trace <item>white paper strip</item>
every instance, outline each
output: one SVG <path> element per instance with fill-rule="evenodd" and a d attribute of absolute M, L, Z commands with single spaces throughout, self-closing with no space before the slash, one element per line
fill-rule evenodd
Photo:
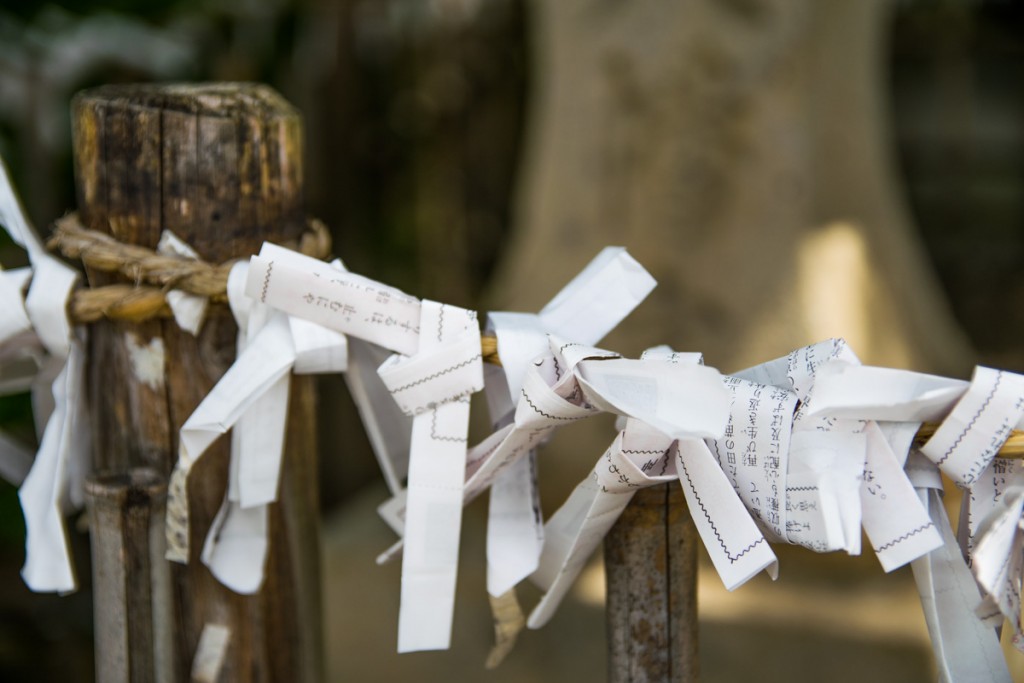
<path fill-rule="evenodd" d="M 711 454 L 705 442 L 697 439 L 683 439 L 678 442 L 676 454 L 676 467 L 691 516 L 717 571 L 727 590 L 735 589 L 766 568 L 773 579 L 778 578 L 777 559 L 762 533 L 740 501 L 730 483 Z"/>
<path fill-rule="evenodd" d="M 998 488 L 985 483 L 983 473 L 991 470 L 991 463 L 1013 428 L 1020 425 L 1024 411 L 1024 376 L 978 367 L 970 383 L 905 371 L 876 368 L 859 368 L 840 362 L 823 367 L 815 401 L 809 412 L 821 416 L 828 415 L 871 416 L 889 420 L 902 420 L 910 422 L 944 420 L 936 432 L 921 450 L 960 486 L 970 486 L 971 491 L 965 498 L 967 525 L 963 525 L 965 551 L 970 552 L 972 535 L 977 523 L 988 513 L 998 496 Z"/>
<path fill-rule="evenodd" d="M 15 242 L 27 250 L 32 264 L 32 281 L 24 303 L 13 299 L 25 284 L 26 272 L 4 274 L 4 335 L 24 332 L 24 314 L 28 317 L 41 343 L 54 358 L 53 366 L 66 359 L 53 384 L 53 411 L 43 430 L 39 452 L 19 491 L 26 522 L 26 561 L 21 574 L 31 590 L 67 592 L 75 590 L 76 584 L 66 539 L 63 514 L 81 500 L 80 484 L 88 467 L 89 431 L 84 417 L 83 386 L 83 340 L 74 339 L 65 311 L 67 302 L 77 278 L 75 271 L 47 254 L 24 214 L 13 191 L 6 168 L 0 159 L 0 222 Z"/>
<path fill-rule="evenodd" d="M 290 371 L 294 363 L 295 353 L 286 315 L 275 314 L 184 423 L 180 432 L 178 461 L 170 479 L 167 520 L 168 543 L 167 556 L 169 560 L 186 563 L 189 555 L 189 531 L 187 477 L 192 467 L 219 436 L 225 433 L 282 378 Z"/>
<path fill-rule="evenodd" d="M 863 526 L 885 571 L 891 571 L 942 546 L 942 538 L 906 476 L 883 435 L 874 422 L 867 422 L 864 430 L 867 447 L 867 461 L 861 492 L 863 511 Z"/>
<path fill-rule="evenodd" d="M 394 496 L 402 491 L 408 473 L 409 453 L 413 418 L 401 411 L 377 373 L 377 369 L 392 353 L 381 347 L 351 336 L 348 340 L 348 370 L 345 374 L 346 383 L 360 416 L 363 425 L 390 491 Z"/>
<path fill-rule="evenodd" d="M 418 300 L 396 289 L 354 274 L 340 271 L 325 263 L 270 244 L 264 244 L 259 256 L 251 259 L 246 288 L 247 295 L 274 308 L 332 329 L 379 345 L 405 355 L 413 355 L 419 350 L 420 304 Z"/>
<path fill-rule="evenodd" d="M 737 374 L 753 381 L 764 381 L 794 390 L 802 403 L 794 418 L 787 487 L 788 539 L 819 551 L 843 549 L 852 554 L 860 552 L 859 525 L 864 527 L 884 568 L 889 571 L 941 545 L 941 538 L 901 469 L 905 454 L 896 455 L 876 423 L 855 418 L 862 413 L 833 412 L 833 404 L 839 393 L 828 382 L 834 380 L 833 368 L 858 366 L 858 360 L 842 340 L 830 340 L 798 350 L 786 357 Z M 916 386 L 934 402 L 933 384 L 926 382 Z M 877 390 L 870 380 L 859 384 L 865 393 Z M 859 488 L 859 501 L 851 495 L 855 485 Z M 905 393 L 914 389 L 903 384 L 900 389 Z"/>
<path fill-rule="evenodd" d="M 785 514 L 785 540 L 821 552 L 840 550 L 853 554 L 860 553 L 861 519 L 860 488 L 866 455 L 861 422 L 849 420 L 824 421 L 818 418 L 810 419 L 807 409 L 819 367 L 831 359 L 841 357 L 857 363 L 856 358 L 843 341 L 832 339 L 792 351 L 789 355 L 735 374 L 739 378 L 757 385 L 771 386 L 790 391 L 802 402 L 801 409 L 793 416 L 788 461 L 783 480 L 776 486 L 784 491 L 784 498 L 780 503 L 780 517 Z M 769 434 L 758 429 L 756 441 L 764 441 Z M 723 461 L 723 466 L 730 475 L 735 466 Z M 769 450 L 767 443 L 758 450 Z M 715 452 L 722 458 L 720 446 Z"/>
<path fill-rule="evenodd" d="M 220 509 L 212 522 L 199 557 L 221 584 L 240 594 L 255 594 L 262 584 L 268 548 L 267 504 L 276 498 L 277 480 L 282 458 L 290 373 L 285 374 L 270 386 L 241 416 L 232 431 L 227 490 Z M 242 294 L 247 264 L 239 262 L 229 274 L 227 291 L 229 304 L 238 326 L 237 355 L 242 356 L 251 339 L 255 339 L 270 320 L 271 311 L 262 304 L 253 302 Z"/>
<path fill-rule="evenodd" d="M 482 360 L 476 316 L 472 311 L 424 300 L 422 306 L 419 354 L 411 357 L 394 357 L 380 367 L 379 374 L 403 411 L 414 416 L 409 467 L 401 597 L 398 645 L 399 652 L 445 649 L 449 646 L 454 604 L 469 415 L 469 395 L 483 388 Z"/>
<path fill-rule="evenodd" d="M 540 628 L 550 620 L 587 561 L 639 488 L 670 482 L 675 479 L 670 453 L 663 452 L 658 456 L 641 455 L 642 463 L 634 462 L 628 451 L 646 451 L 665 442 L 664 436 L 657 433 L 646 439 L 642 429 L 635 430 L 637 435 L 631 437 L 629 427 L 621 432 L 596 465 L 591 475 L 578 486 L 545 526 L 545 542 L 538 569 L 529 578 L 546 592 L 529 616 L 527 626 L 533 629 Z"/>
<path fill-rule="evenodd" d="M 259 567 L 262 578 L 262 562 L 251 562 L 255 555 L 265 555 L 265 512 L 257 509 L 276 499 L 282 457 L 290 371 L 296 368 L 317 372 L 337 372 L 345 369 L 347 362 L 344 336 L 303 321 L 293 321 L 281 313 L 267 313 L 262 306 L 251 307 L 240 300 L 246 264 L 236 264 L 229 279 L 229 298 L 242 330 L 246 330 L 243 349 L 234 363 L 186 421 L 181 430 L 179 458 L 169 486 L 167 559 L 186 563 L 189 552 L 187 479 L 190 469 L 216 439 L 238 423 L 233 443 L 232 483 L 218 521 L 209 534 L 204 555 L 224 583 L 238 592 L 254 592 L 260 585 L 253 583 L 253 567 Z M 238 552 L 228 550 L 224 560 L 211 538 L 229 546 L 251 548 L 247 567 Z"/>
<path fill-rule="evenodd" d="M 915 560 L 911 564 L 919 593 L 939 672 L 939 679 L 951 683 L 971 683 L 979 681 L 1010 682 L 1011 678 L 995 630 L 976 617 L 975 609 L 980 600 L 978 587 L 964 561 L 941 500 L 941 491 L 936 489 L 920 489 L 919 494 L 928 507 L 934 523 L 941 531 L 944 543 L 941 547 Z"/>
<path fill-rule="evenodd" d="M 988 466 L 1024 413 L 1024 376 L 977 366 L 968 389 L 928 442 L 920 449 L 960 486 L 969 487 Z"/>
<path fill-rule="evenodd" d="M 595 259 L 545 306 L 539 314 L 544 330 L 558 337 L 595 344 L 619 324 L 623 316 L 623 311 L 630 311 L 652 291 L 656 284 L 653 277 L 621 247 L 606 247 Z"/>
<path fill-rule="evenodd" d="M 69 592 L 76 587 L 62 514 L 83 503 L 82 483 L 90 468 L 89 451 L 91 440 L 83 402 L 85 333 L 75 337 L 66 313 L 67 303 L 78 277 L 75 271 L 48 254 L 18 203 L 5 165 L 0 158 L 0 224 L 15 242 L 27 250 L 32 267 L 31 284 L 23 302 L 21 298 L 30 271 L 0 272 L 0 338 L 4 368 L 0 372 L 5 391 L 27 389 L 33 365 L 37 371 L 31 382 L 36 407 L 35 418 L 41 437 L 39 451 L 19 490 L 26 523 L 26 561 L 21 574 L 31 590 Z M 24 458 L 11 449 L 9 458 L 19 457 L 21 464 L 8 459 L 4 469 L 23 468 Z M 39 343 L 50 355 L 46 359 L 36 350 Z M 52 393 L 43 388 L 52 381 Z M 33 330 L 27 330 L 26 317 Z"/>
<path fill-rule="evenodd" d="M 208 305 L 208 298 L 192 294 L 175 289 L 166 292 L 166 300 L 179 327 L 193 335 L 197 335 L 204 319 Z M 177 256 L 193 260 L 199 259 L 198 253 L 171 231 L 164 229 L 157 246 L 156 252 L 163 255 Z"/>
<path fill-rule="evenodd" d="M 1004 474 L 987 472 L 982 476 L 987 488 L 984 497 L 990 511 L 982 521 L 975 517 L 971 522 L 974 541 L 971 558 L 973 572 L 984 597 L 977 609 L 978 616 L 990 626 L 999 626 L 1005 616 L 1013 629 L 1013 644 L 1022 650 L 1021 617 L 1021 592 L 1024 569 L 1024 534 L 1021 529 L 1024 512 L 1024 476 L 1015 462 L 1012 467 L 1003 468 Z M 978 510 L 974 508 L 973 513 L 977 516 Z"/>
<path fill-rule="evenodd" d="M 196 683 L 216 683 L 219 679 L 231 637 L 231 630 L 223 625 L 208 623 L 203 628 L 192 664 L 191 679 Z"/>
<path fill-rule="evenodd" d="M 793 416 L 797 401 L 795 394 L 782 388 L 758 384 L 735 377 L 726 377 L 723 384 L 731 394 L 730 417 L 722 438 L 708 441 L 711 450 L 736 492 L 741 498 L 760 528 L 774 541 L 787 539 L 787 475 L 789 468 L 790 442 Z"/>
<path fill-rule="evenodd" d="M 495 333 L 504 376 L 498 381 L 494 379 L 500 373 L 486 374 L 488 402 L 492 421 L 496 427 L 504 426 L 520 397 L 523 381 L 530 363 L 548 349 L 547 334 L 552 333 L 572 342 L 595 345 L 645 298 L 655 286 L 655 280 L 622 247 L 610 247 L 603 250 L 587 267 L 559 292 L 539 314 L 493 312 L 488 315 L 487 328 Z M 536 570 L 543 545 L 543 520 L 536 480 L 536 452 L 529 452 L 525 457 L 516 459 L 497 476 L 490 487 L 487 539 L 487 586 L 492 599 L 506 595 L 517 584 Z M 498 604 L 504 605 L 515 598 L 514 594 Z"/>
<path fill-rule="evenodd" d="M 56 407 L 48 422 L 32 468 L 19 490 L 19 494 L 26 525 L 26 560 L 21 574 L 31 591 L 69 593 L 77 589 L 77 584 L 68 547 L 63 516 L 68 510 L 70 501 L 69 461 L 86 456 L 88 444 L 82 437 L 85 415 L 81 400 L 84 375 L 84 347 L 77 341 L 72 344 L 67 361 L 53 384 L 53 393 Z"/>
<path fill-rule="evenodd" d="M 902 370 L 866 366 L 838 360 L 825 364 L 820 368 L 815 381 L 815 404 L 808 415 L 827 415 L 835 417 L 911 422 L 942 419 L 968 388 L 968 382 Z"/>

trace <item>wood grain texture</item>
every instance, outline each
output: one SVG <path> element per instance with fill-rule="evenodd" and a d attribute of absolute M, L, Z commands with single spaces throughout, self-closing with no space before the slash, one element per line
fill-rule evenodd
<path fill-rule="evenodd" d="M 262 241 L 295 240 L 306 227 L 302 193 L 302 128 L 298 112 L 270 88 L 245 84 L 105 86 L 78 94 L 72 104 L 76 183 L 79 213 L 85 227 L 111 234 L 118 240 L 154 248 L 163 229 L 171 229 L 210 263 L 256 254 Z M 257 596 L 238 596 L 219 584 L 197 558 L 206 534 L 225 494 L 229 441 L 220 438 L 190 475 L 191 557 L 188 566 L 172 566 L 176 671 L 188 672 L 204 624 L 221 623 L 231 628 L 231 641 L 220 681 L 320 681 L 322 668 L 314 387 L 309 377 L 292 381 L 288 429 L 279 500 L 270 510 L 270 548 L 265 585 Z M 89 327 L 88 387 L 97 469 L 115 472 L 146 465 L 168 476 L 177 455 L 179 428 L 234 359 L 236 329 L 228 310 L 214 306 L 198 338 L 181 331 L 172 320 L 137 324 L 102 321 Z M 162 380 L 147 380 L 136 366 L 141 355 L 164 362 Z M 113 276 L 89 272 L 90 284 L 108 284 Z"/>
<path fill-rule="evenodd" d="M 697 566 L 696 562 L 697 534 L 678 484 L 666 484 L 639 490 L 605 539 L 605 563 L 607 590 L 608 682 L 613 683 L 694 683 L 698 678 Z"/>
<path fill-rule="evenodd" d="M 170 568 L 164 558 L 163 522 L 166 500 L 166 482 L 164 476 L 148 468 L 135 468 L 124 473 L 89 477 L 85 487 L 89 511 L 91 539 L 97 679 L 106 683 L 171 683 L 174 679 L 173 636 L 167 619 L 172 603 L 170 592 Z"/>

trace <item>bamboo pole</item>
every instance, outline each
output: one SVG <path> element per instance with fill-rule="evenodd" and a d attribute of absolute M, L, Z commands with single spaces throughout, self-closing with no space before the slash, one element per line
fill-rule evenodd
<path fill-rule="evenodd" d="M 113 683 L 170 683 L 174 682 L 173 636 L 170 617 L 172 607 L 170 569 L 165 559 L 164 522 L 167 489 L 165 478 L 152 469 L 136 468 L 123 473 L 90 477 L 85 486 L 89 515 L 93 578 L 96 676 L 98 681 Z"/>
<path fill-rule="evenodd" d="M 298 113 L 271 89 L 251 84 L 106 86 L 78 94 L 73 102 L 74 155 L 79 216 L 84 227 L 113 235 L 119 242 L 154 249 L 164 228 L 170 230 L 194 248 L 206 263 L 221 263 L 256 253 L 263 241 L 294 242 L 307 227 L 302 197 L 301 124 Z M 217 582 L 197 556 L 225 493 L 229 440 L 220 439 L 193 471 L 190 478 L 191 556 L 188 566 L 171 565 L 173 658 L 179 680 L 189 675 L 204 631 L 228 636 L 216 679 L 223 681 L 280 681 L 312 683 L 323 679 L 321 633 L 317 482 L 313 384 L 311 378 L 294 378 L 279 499 L 269 510 L 270 546 L 264 585 L 256 596 L 237 595 Z M 146 466 L 167 478 L 176 460 L 179 428 L 234 359 L 236 328 L 226 306 L 213 306 L 197 338 L 183 331 L 171 320 L 136 322 L 101 320 L 89 325 L 88 391 L 96 470 L 122 474 Z M 125 278 L 86 268 L 91 286 L 125 282 Z"/>

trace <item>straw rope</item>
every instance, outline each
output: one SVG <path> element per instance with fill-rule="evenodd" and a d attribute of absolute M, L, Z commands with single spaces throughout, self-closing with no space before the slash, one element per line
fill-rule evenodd
<path fill-rule="evenodd" d="M 171 289 L 207 297 L 216 302 L 225 302 L 227 278 L 235 260 L 220 264 L 210 264 L 203 261 L 162 254 L 141 246 L 121 243 L 112 236 L 83 227 L 76 214 L 71 213 L 56 221 L 55 231 L 47 246 L 72 260 L 81 260 L 88 268 L 103 272 L 116 273 L 137 284 L 116 284 L 93 288 L 81 288 L 74 292 L 68 306 L 69 317 L 76 324 L 91 323 L 103 318 L 135 322 L 172 315 L 164 294 Z M 322 259 L 330 255 L 331 241 L 329 233 L 321 221 L 313 219 L 297 244 L 284 244 L 312 257 Z"/>
<path fill-rule="evenodd" d="M 47 245 L 70 259 L 79 259 L 89 268 L 104 272 L 117 273 L 134 281 L 137 285 L 119 284 L 75 290 L 67 310 L 72 321 L 79 324 L 94 322 L 103 318 L 136 322 L 158 317 L 172 317 L 165 295 L 170 288 L 206 297 L 216 302 L 226 301 L 226 280 L 234 261 L 216 264 L 174 256 L 166 256 L 144 247 L 121 243 L 109 235 L 83 228 L 76 214 L 71 213 L 58 220 L 54 234 Z M 302 235 L 297 246 L 301 253 L 319 259 L 327 258 L 331 248 L 330 235 L 323 223 L 314 219 L 309 221 L 309 230 Z M 1024 432 L 1014 430 L 998 454 L 1001 458 L 1024 459 Z M 481 337 L 482 354 L 485 362 L 501 366 L 496 337 L 485 335 Z M 916 434 L 913 445 L 920 448 L 935 432 L 938 424 L 924 423 Z"/>

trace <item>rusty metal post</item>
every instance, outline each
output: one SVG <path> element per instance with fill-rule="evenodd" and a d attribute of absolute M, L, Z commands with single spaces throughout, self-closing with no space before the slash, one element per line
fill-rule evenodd
<path fill-rule="evenodd" d="M 640 490 L 605 539 L 605 560 L 607 599 L 606 611 L 609 683 L 694 683 L 698 678 L 697 571 L 697 531 L 690 517 L 681 488 L 675 483 Z"/>
<path fill-rule="evenodd" d="M 89 512 L 92 554 L 96 667 L 97 680 L 103 683 L 171 683 L 174 679 L 172 650 L 173 644 L 170 570 L 164 558 L 164 514 L 166 506 L 166 484 L 162 476 L 149 468 L 136 468 L 123 473 L 95 476 L 87 480 L 85 487 Z"/>

